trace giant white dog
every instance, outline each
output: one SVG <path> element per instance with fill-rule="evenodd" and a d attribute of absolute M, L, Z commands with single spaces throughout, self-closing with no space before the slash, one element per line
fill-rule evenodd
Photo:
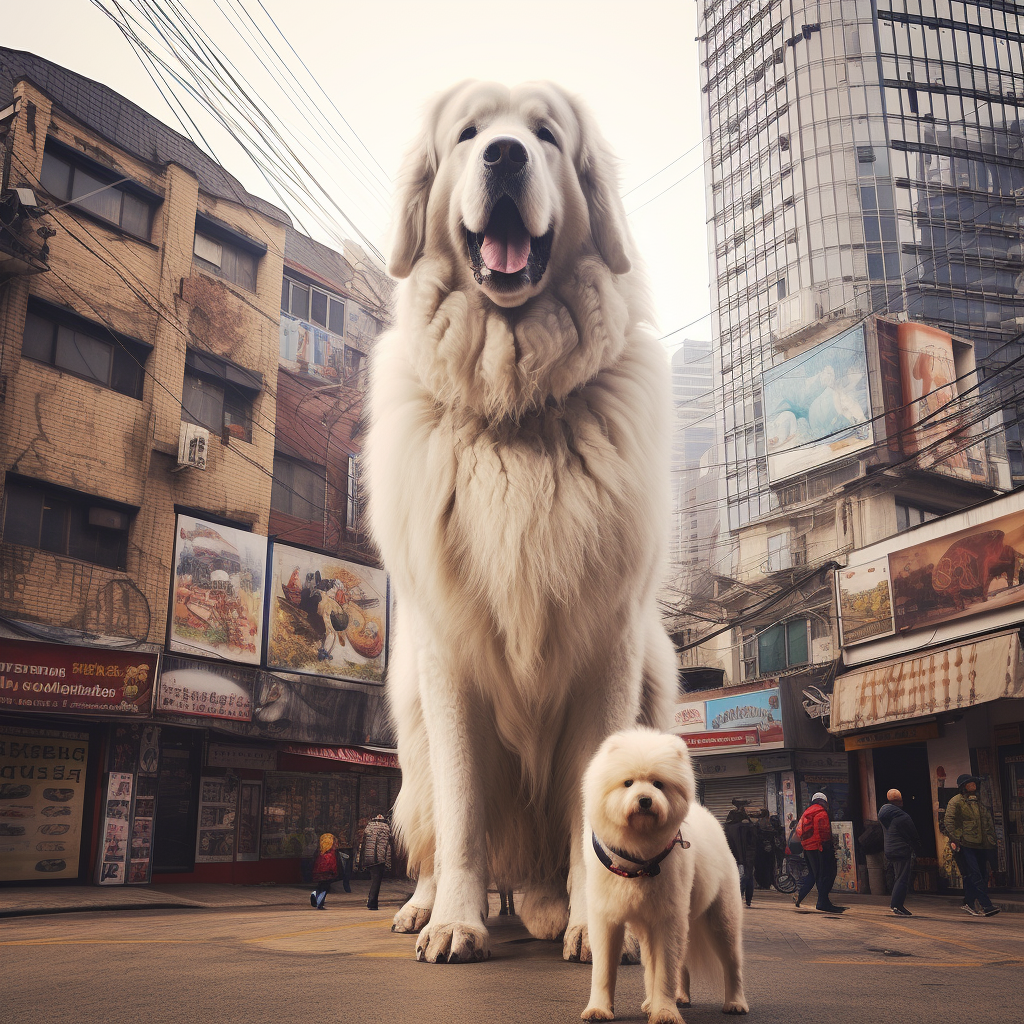
<path fill-rule="evenodd" d="M 747 1013 L 742 978 L 742 906 L 736 866 L 720 823 L 696 801 L 694 776 L 687 747 L 680 738 L 646 729 L 633 729 L 611 735 L 600 747 L 583 779 L 585 830 L 583 838 L 593 970 L 590 1001 L 582 1016 L 585 1020 L 612 1020 L 616 973 L 627 925 L 639 938 L 645 969 L 646 998 L 642 1007 L 649 1015 L 649 1024 L 682 1024 L 676 1004 L 690 1005 L 689 963 L 704 966 L 716 958 L 725 982 L 724 1013 Z"/>
<path fill-rule="evenodd" d="M 398 624 L 388 684 L 404 781 L 394 815 L 418 885 L 394 921 L 394 931 L 417 932 L 416 958 L 432 962 L 479 960 L 487 956 L 487 880 L 527 889 L 519 913 L 533 936 L 563 940 L 565 957 L 588 959 L 584 871 L 577 837 L 582 826 L 580 786 L 585 766 L 606 735 L 637 722 L 665 724 L 675 683 L 674 656 L 654 603 L 668 521 L 669 369 L 652 329 L 648 296 L 636 266 L 610 153 L 580 103 L 553 86 L 465 83 L 435 100 L 402 171 L 390 272 L 401 279 L 395 328 L 380 340 L 373 359 L 366 461 L 371 527 L 395 586 Z"/>

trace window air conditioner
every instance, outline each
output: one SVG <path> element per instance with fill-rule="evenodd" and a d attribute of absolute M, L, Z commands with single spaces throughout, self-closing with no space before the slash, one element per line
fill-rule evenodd
<path fill-rule="evenodd" d="M 209 429 L 182 420 L 180 427 L 178 455 L 178 469 L 193 468 L 206 470 L 209 441 Z"/>

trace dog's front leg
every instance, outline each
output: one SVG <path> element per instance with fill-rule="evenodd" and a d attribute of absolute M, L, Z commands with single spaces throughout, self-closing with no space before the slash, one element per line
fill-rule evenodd
<path fill-rule="evenodd" d="M 623 924 L 604 918 L 592 922 L 589 933 L 593 959 L 591 992 L 588 1005 L 581 1015 L 583 1020 L 613 1020 L 613 1008 L 617 971 L 625 930 Z"/>
<path fill-rule="evenodd" d="M 434 880 L 437 890 L 430 919 L 420 932 L 416 944 L 416 959 L 433 963 L 479 961 L 489 956 L 486 927 L 486 886 L 488 875 L 481 759 L 476 746 L 480 741 L 474 702 L 435 658 L 423 659 L 421 698 L 430 751 L 430 762 L 433 779 L 435 838 Z"/>
<path fill-rule="evenodd" d="M 683 942 L 672 928 L 661 928 L 659 933 L 650 935 L 643 951 L 650 963 L 645 963 L 645 983 L 647 987 L 646 1009 L 649 1014 L 649 1024 L 681 1024 L 682 1019 L 677 1008 L 676 998 L 683 960 Z"/>

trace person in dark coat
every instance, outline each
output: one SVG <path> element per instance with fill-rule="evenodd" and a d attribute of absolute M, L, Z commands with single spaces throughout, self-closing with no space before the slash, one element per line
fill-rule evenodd
<path fill-rule="evenodd" d="M 964 902 L 961 907 L 973 916 L 993 916 L 1001 911 L 992 904 L 988 891 L 988 878 L 990 866 L 995 862 L 996 836 L 992 815 L 980 801 L 978 789 L 980 781 L 975 775 L 963 774 L 957 778 L 958 793 L 948 802 L 944 817 L 944 830 L 950 841 L 951 850 L 958 857 L 964 882 Z M 975 903 L 979 904 L 981 909 L 975 909 Z"/>
<path fill-rule="evenodd" d="M 884 831 L 884 853 L 894 870 L 894 882 L 891 896 L 890 909 L 895 916 L 908 917 L 913 915 L 904 905 L 912 876 L 916 856 L 921 850 L 921 840 L 915 825 L 909 814 L 903 808 L 903 800 L 899 789 L 890 789 L 887 793 L 887 802 L 878 810 L 878 820 Z"/>
<path fill-rule="evenodd" d="M 730 849 L 738 865 L 742 870 L 741 890 L 747 907 L 751 905 L 754 883 L 754 869 L 757 851 L 758 829 L 739 801 L 733 800 L 735 809 L 728 813 L 724 829 Z"/>

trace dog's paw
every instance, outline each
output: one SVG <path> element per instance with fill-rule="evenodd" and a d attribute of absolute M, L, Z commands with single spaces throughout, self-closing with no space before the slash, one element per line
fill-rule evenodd
<path fill-rule="evenodd" d="M 490 957 L 487 930 L 481 927 L 465 923 L 437 924 L 426 924 L 417 937 L 415 953 L 417 961 L 433 963 L 464 963 L 481 961 Z"/>
<path fill-rule="evenodd" d="M 660 1008 L 649 1013 L 648 1024 L 683 1024 L 683 1019 L 674 1005 L 660 1007 Z"/>
<path fill-rule="evenodd" d="M 691 1001 L 689 997 L 677 997 L 676 1002 L 677 1008 L 689 1008 L 691 1005 Z"/>
<path fill-rule="evenodd" d="M 722 1012 L 726 1014 L 740 1015 L 749 1013 L 749 1006 L 744 998 L 742 996 L 728 1001 L 723 1005 Z"/>
<path fill-rule="evenodd" d="M 569 898 L 564 886 L 539 886 L 527 890 L 519 906 L 519 915 L 524 925 L 534 938 L 550 941 L 555 941 L 563 936 L 567 930 L 569 919 Z"/>
<path fill-rule="evenodd" d="M 399 933 L 417 933 L 429 922 L 432 909 L 414 906 L 411 902 L 405 904 L 394 917 L 391 931 Z"/>
<path fill-rule="evenodd" d="M 590 1005 L 581 1013 L 581 1019 L 589 1021 L 606 1021 L 614 1019 L 613 1011 L 611 1007 L 601 1007 Z"/>
<path fill-rule="evenodd" d="M 592 963 L 592 952 L 589 939 L 588 926 L 584 925 L 571 925 L 566 929 L 563 944 L 563 959 L 570 962 Z"/>
<path fill-rule="evenodd" d="M 641 1011 L 646 1014 L 649 1014 L 651 1003 L 651 997 L 646 997 L 641 1004 Z"/>
<path fill-rule="evenodd" d="M 624 937 L 622 953 L 620 964 L 625 965 L 637 965 L 641 963 L 641 954 L 639 941 L 627 927 Z"/>

